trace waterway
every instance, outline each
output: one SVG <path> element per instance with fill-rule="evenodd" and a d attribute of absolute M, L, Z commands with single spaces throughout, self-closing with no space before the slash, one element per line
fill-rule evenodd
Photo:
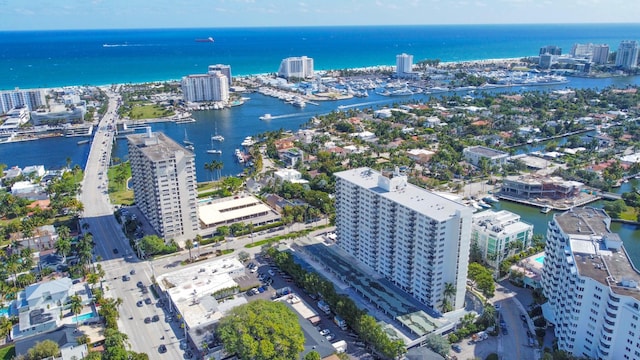
<path fill-rule="evenodd" d="M 504 200 L 500 200 L 500 202 L 493 205 L 493 210 L 506 210 L 520 215 L 522 221 L 529 223 L 533 225 L 535 234 L 546 235 L 548 222 L 552 220 L 553 215 L 557 211 L 552 211 L 546 214 L 541 213 L 539 207 L 533 207 L 517 203 Z M 640 266 L 640 234 L 639 227 L 635 225 L 623 224 L 614 222 L 611 226 L 612 231 L 619 234 L 626 248 L 636 267 Z M 640 188 L 640 181 L 636 179 L 631 179 L 628 183 L 623 183 L 621 187 L 613 189 L 611 192 L 620 194 L 632 191 L 636 188 Z M 605 201 L 600 200 L 586 205 L 592 207 L 603 208 Z"/>

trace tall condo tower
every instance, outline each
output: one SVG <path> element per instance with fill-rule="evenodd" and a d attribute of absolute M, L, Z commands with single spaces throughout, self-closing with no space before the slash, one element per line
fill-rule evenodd
<path fill-rule="evenodd" d="M 635 359 L 640 358 L 640 288 L 640 276 L 627 254 L 619 235 L 610 231 L 611 219 L 603 210 L 585 207 L 554 215 L 548 226 L 542 277 L 542 287 L 548 302 L 543 305 L 543 313 L 548 322 L 553 323 L 559 349 L 567 351 L 575 356 L 602 360 Z"/>
<path fill-rule="evenodd" d="M 397 171 L 379 173 L 366 167 L 336 173 L 336 213 L 337 243 L 339 247 L 365 265 L 382 275 L 421 302 L 439 312 L 446 300 L 454 309 L 463 309 L 469 255 L 472 211 L 469 207 L 408 183 L 407 177 Z M 444 291 L 446 284 L 453 284 L 457 293 L 445 300 Z"/>
<path fill-rule="evenodd" d="M 609 45 L 605 44 L 601 44 L 599 45 L 594 45 L 593 49 L 592 62 L 596 64 L 607 64 L 609 56 Z"/>
<path fill-rule="evenodd" d="M 413 59 L 413 55 L 409 55 L 404 53 L 396 56 L 396 75 L 399 77 L 403 77 L 407 74 L 412 73 Z"/>
<path fill-rule="evenodd" d="M 131 167 L 135 202 L 142 213 L 158 233 L 167 241 L 171 239 L 178 241 L 194 238 L 199 228 L 197 209 L 197 198 L 195 162 L 195 157 L 193 153 L 187 150 L 161 132 L 152 133 L 150 129 L 144 134 L 127 135 L 129 156 Z"/>
<path fill-rule="evenodd" d="M 297 78 L 308 78 L 313 77 L 314 73 L 314 64 L 313 59 L 305 56 L 300 57 L 293 57 L 287 58 L 282 60 L 278 72 L 278 76 L 286 78 L 296 77 Z"/>
<path fill-rule="evenodd" d="M 223 75 L 227 77 L 229 88 L 232 84 L 232 82 L 231 65 L 217 64 L 215 65 L 209 65 L 208 68 L 208 73 L 210 74 L 214 72 L 219 72 L 223 74 Z"/>
<path fill-rule="evenodd" d="M 184 100 L 190 102 L 204 102 L 211 101 L 228 102 L 229 98 L 229 80 L 221 71 L 210 71 L 206 74 L 201 74 L 189 75 L 182 78 L 181 84 Z"/>
<path fill-rule="evenodd" d="M 632 69 L 637 67 L 638 62 L 639 46 L 637 41 L 633 40 L 629 40 L 625 41 L 621 41 L 616 55 L 616 59 L 615 66 L 625 69 Z"/>

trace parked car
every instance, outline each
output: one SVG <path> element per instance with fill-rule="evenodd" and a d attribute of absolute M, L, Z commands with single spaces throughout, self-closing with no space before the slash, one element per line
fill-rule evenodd
<path fill-rule="evenodd" d="M 458 344 L 452 344 L 451 347 L 455 352 L 460 353 L 462 350 L 461 346 Z"/>
<path fill-rule="evenodd" d="M 136 285 L 137 287 L 141 288 L 145 285 L 141 282 L 143 281 L 138 281 Z"/>
<path fill-rule="evenodd" d="M 123 275 L 122 277 L 122 281 L 123 281 L 125 282 L 130 280 L 130 277 L 126 275 Z"/>
<path fill-rule="evenodd" d="M 161 344 L 158 350 L 161 353 L 166 353 L 167 349 L 165 345 L 163 344 L 162 346 Z"/>
<path fill-rule="evenodd" d="M 151 299 L 149 298 L 145 298 L 144 302 L 148 305 L 152 303 Z"/>
<path fill-rule="evenodd" d="M 130 275 L 134 275 L 136 273 L 135 269 L 133 269 L 130 271 Z"/>
<path fill-rule="evenodd" d="M 325 338 L 329 341 L 333 341 L 331 340 L 335 339 L 335 335 L 330 333 L 331 334 L 328 334 Z"/>
<path fill-rule="evenodd" d="M 136 305 L 139 307 L 142 307 L 143 306 L 143 302 L 144 301 L 141 300 L 137 301 Z"/>
<path fill-rule="evenodd" d="M 154 315 L 151 320 L 153 322 L 157 322 L 159 321 L 159 317 L 158 315 Z"/>
<path fill-rule="evenodd" d="M 330 330 L 328 329 L 324 329 L 320 331 L 320 335 L 323 336 L 325 336 L 329 334 L 330 332 Z"/>
<path fill-rule="evenodd" d="M 151 323 L 151 319 L 150 317 L 146 317 L 144 320 L 144 323 L 148 324 Z"/>

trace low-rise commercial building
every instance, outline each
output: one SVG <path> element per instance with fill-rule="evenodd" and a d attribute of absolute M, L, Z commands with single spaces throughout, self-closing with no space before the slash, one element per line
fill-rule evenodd
<path fill-rule="evenodd" d="M 482 159 L 487 159 L 490 166 L 500 166 L 505 163 L 506 163 L 509 157 L 509 153 L 502 151 L 493 149 L 483 146 L 475 146 L 471 147 L 463 148 L 463 155 L 466 161 L 474 165 L 479 167 Z"/>
<path fill-rule="evenodd" d="M 215 228 L 221 226 L 226 226 L 238 222 L 251 223 L 255 226 L 258 226 L 278 221 L 280 220 L 280 215 L 275 211 L 265 204 L 259 199 L 251 195 L 246 195 L 239 197 L 229 197 L 220 199 L 212 200 L 206 203 L 199 205 L 199 217 L 202 228 Z"/>

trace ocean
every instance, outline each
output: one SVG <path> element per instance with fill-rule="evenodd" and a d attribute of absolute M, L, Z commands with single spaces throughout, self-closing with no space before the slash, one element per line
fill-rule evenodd
<path fill-rule="evenodd" d="M 277 72 L 281 59 L 293 56 L 313 57 L 315 69 L 337 69 L 384 65 L 395 65 L 395 55 L 402 53 L 412 54 L 415 62 L 425 59 L 439 59 L 445 62 L 497 58 L 509 58 L 536 55 L 542 46 L 557 45 L 567 54 L 574 43 L 608 43 L 614 52 L 621 40 L 640 40 L 640 24 L 585 24 L 581 25 L 493 25 L 322 27 L 173 29 L 133 30 L 31 31 L 0 32 L 0 90 L 19 88 L 57 87 L 68 85 L 104 85 L 116 83 L 133 83 L 179 79 L 185 75 L 206 72 L 208 64 L 231 64 L 233 76 Z M 198 42 L 194 40 L 209 37 L 216 39 L 214 43 Z"/>

